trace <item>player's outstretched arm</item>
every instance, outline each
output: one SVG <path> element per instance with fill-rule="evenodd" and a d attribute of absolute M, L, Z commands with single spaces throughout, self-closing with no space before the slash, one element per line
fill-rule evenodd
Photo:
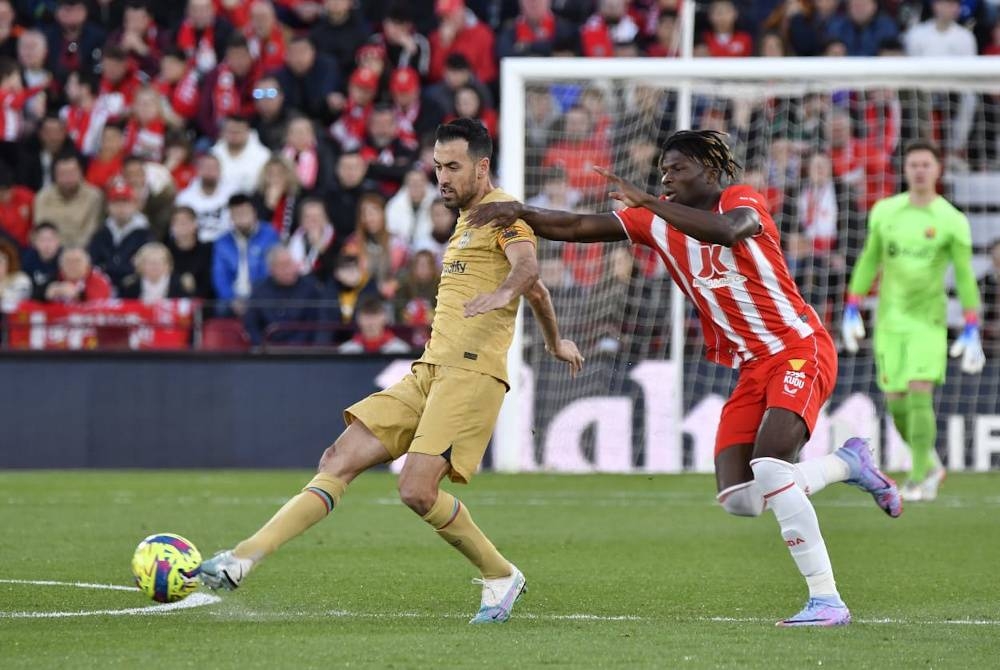
<path fill-rule="evenodd" d="M 607 169 L 594 166 L 594 171 L 608 179 L 612 189 L 609 196 L 624 203 L 627 207 L 641 207 L 649 210 L 686 235 L 704 242 L 730 247 L 742 240 L 757 234 L 761 229 L 761 221 L 756 211 L 748 207 L 740 207 L 721 214 L 684 205 L 666 200 L 662 200 L 625 180 Z"/>
<path fill-rule="evenodd" d="M 626 239 L 626 234 L 619 220 L 612 214 L 584 214 L 531 207 L 515 201 L 503 201 L 478 205 L 468 214 L 467 223 L 472 227 L 491 225 L 495 227 L 505 227 L 513 225 L 519 219 L 524 221 L 540 237 L 557 241 L 592 242 L 617 241 Z"/>
<path fill-rule="evenodd" d="M 861 296 L 867 294 L 880 268 L 881 241 L 875 216 L 878 211 L 878 204 L 869 218 L 868 234 L 851 276 L 841 324 L 841 336 L 847 352 L 856 353 L 859 349 L 859 341 L 867 336 L 860 312 Z"/>
<path fill-rule="evenodd" d="M 575 343 L 570 340 L 561 339 L 556 316 L 549 292 L 542 282 L 538 279 L 524 294 L 538 322 L 544 337 L 546 350 L 557 359 L 566 362 L 569 367 L 571 376 L 575 377 L 582 368 L 584 360 Z"/>
<path fill-rule="evenodd" d="M 507 244 L 504 251 L 511 265 L 511 270 L 506 278 L 497 289 L 491 292 L 477 295 L 464 305 L 464 317 L 471 317 L 504 307 L 520 296 L 538 280 L 539 272 L 534 242 L 526 241 L 518 241 Z"/>

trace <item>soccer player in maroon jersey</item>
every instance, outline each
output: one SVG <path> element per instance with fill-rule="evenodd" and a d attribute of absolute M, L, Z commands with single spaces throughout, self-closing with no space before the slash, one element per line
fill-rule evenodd
<path fill-rule="evenodd" d="M 758 517 L 766 507 L 774 511 L 783 538 L 809 588 L 809 600 L 800 613 L 777 623 L 786 626 L 832 626 L 850 623 L 850 613 L 837 591 L 830 560 L 809 496 L 833 482 L 846 481 L 872 494 L 878 506 L 894 518 L 903 511 L 897 486 L 874 465 L 866 440 L 854 438 L 832 454 L 795 464 L 798 452 L 810 436 L 820 409 L 835 387 L 838 357 L 832 340 L 813 308 L 804 302 L 789 272 L 780 247 L 779 233 L 762 196 L 745 185 L 723 185 L 737 180 L 739 168 L 721 134 L 713 131 L 680 131 L 667 138 L 660 158 L 664 196 L 657 198 L 604 169 L 594 168 L 614 186 L 609 195 L 627 206 L 615 213 L 587 214 L 537 209 L 512 201 L 480 205 L 469 218 L 470 225 L 508 226 L 521 218 L 541 237 L 561 241 L 598 242 L 626 240 L 653 248 L 700 315 L 709 360 L 740 370 L 738 383 L 722 411 L 714 453 L 719 503 L 729 514 Z"/>

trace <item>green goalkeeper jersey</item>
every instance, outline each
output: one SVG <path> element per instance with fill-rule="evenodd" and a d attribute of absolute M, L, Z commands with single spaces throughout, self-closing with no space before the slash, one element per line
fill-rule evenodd
<path fill-rule="evenodd" d="M 911 204 L 909 194 L 905 192 L 877 202 L 870 212 L 868 234 L 863 250 L 855 266 L 849 288 L 851 295 L 866 295 L 881 268 L 881 274 L 876 322 L 880 329 L 896 332 L 910 332 L 917 329 L 946 328 L 946 302 L 945 275 L 949 264 L 954 265 L 956 286 L 960 301 L 965 310 L 975 310 L 979 304 L 978 290 L 971 264 L 971 235 L 968 221 L 963 213 L 942 197 L 938 197 L 927 206 L 919 207 Z"/>

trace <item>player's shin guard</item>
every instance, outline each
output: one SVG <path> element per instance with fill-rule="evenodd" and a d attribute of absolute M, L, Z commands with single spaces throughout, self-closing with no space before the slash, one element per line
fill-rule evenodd
<path fill-rule="evenodd" d="M 795 465 L 773 458 L 758 458 L 750 462 L 757 484 L 763 492 L 765 502 L 774 512 L 784 540 L 800 572 L 806 579 L 811 597 L 837 594 L 831 563 L 819 526 L 817 516 L 806 494 L 795 482 Z"/>
<path fill-rule="evenodd" d="M 911 479 L 916 482 L 922 481 L 934 466 L 936 457 L 934 453 L 937 428 L 933 405 L 933 394 L 929 392 L 910 391 L 907 395 L 908 417 L 908 434 L 905 439 L 911 451 L 912 459 Z"/>
<path fill-rule="evenodd" d="M 512 570 L 511 564 L 506 560 L 473 521 L 466 507 L 456 498 L 449 493 L 439 489 L 437 498 L 431 509 L 423 518 L 442 538 L 468 558 L 480 571 L 484 579 L 494 579 L 509 576 Z"/>
<path fill-rule="evenodd" d="M 233 555 L 239 558 L 249 558 L 256 562 L 272 553 L 281 546 L 324 518 L 338 505 L 347 485 L 340 479 L 324 473 L 318 473 L 300 493 L 291 499 L 254 535 L 236 546 L 233 551 Z"/>

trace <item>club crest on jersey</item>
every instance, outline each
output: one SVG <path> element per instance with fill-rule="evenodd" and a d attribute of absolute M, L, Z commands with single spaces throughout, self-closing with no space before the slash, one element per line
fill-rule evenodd
<path fill-rule="evenodd" d="M 727 266 L 722 257 L 723 247 L 719 245 L 703 245 L 700 249 L 701 268 L 694 278 L 694 282 L 703 288 L 712 289 L 741 285 L 747 281 L 746 277 L 732 270 Z"/>
<path fill-rule="evenodd" d="M 457 244 L 457 248 L 464 249 L 470 244 L 472 236 L 472 230 L 466 230 L 462 235 Z"/>
<path fill-rule="evenodd" d="M 926 229 L 924 234 L 927 239 L 934 239 L 936 236 L 936 229 L 931 226 Z"/>
<path fill-rule="evenodd" d="M 804 372 L 792 370 L 787 370 L 785 374 L 783 382 L 783 390 L 786 395 L 794 396 L 804 387 L 806 375 Z"/>

